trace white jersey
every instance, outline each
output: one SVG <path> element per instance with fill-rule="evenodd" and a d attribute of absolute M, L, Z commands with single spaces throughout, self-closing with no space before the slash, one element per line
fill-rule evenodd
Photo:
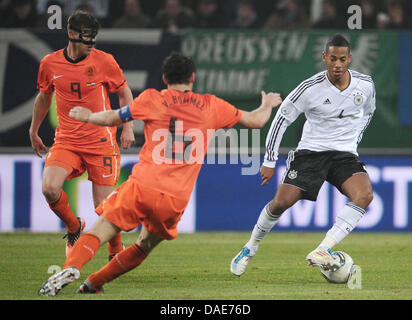
<path fill-rule="evenodd" d="M 264 165 L 268 167 L 274 167 L 277 159 L 279 146 L 285 130 L 303 112 L 306 118 L 301 139 L 296 150 L 306 149 L 313 151 L 346 151 L 357 155 L 357 147 L 365 130 L 369 124 L 376 108 L 375 103 L 375 89 L 373 81 L 370 76 L 349 69 L 350 77 L 350 85 L 344 90 L 340 90 L 328 80 L 327 71 L 321 72 L 304 81 L 286 97 L 277 112 L 266 139 L 266 151 L 264 161 Z"/>

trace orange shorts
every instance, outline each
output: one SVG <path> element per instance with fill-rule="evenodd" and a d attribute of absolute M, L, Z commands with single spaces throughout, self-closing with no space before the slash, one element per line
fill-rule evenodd
<path fill-rule="evenodd" d="M 67 181 L 82 175 L 87 169 L 88 179 L 97 185 L 108 186 L 115 186 L 118 180 L 120 172 L 120 153 L 116 145 L 116 155 L 115 153 L 104 155 L 94 154 L 75 150 L 60 144 L 51 147 L 46 156 L 45 167 L 52 166 L 56 166 L 64 168 L 70 173 L 67 179 Z"/>
<path fill-rule="evenodd" d="M 96 209 L 96 213 L 103 216 L 113 224 L 123 231 L 130 231 L 142 224 L 147 231 L 163 239 L 170 240 L 177 238 L 177 225 L 187 205 L 188 201 L 175 198 L 156 190 L 146 187 L 134 182 L 129 179 L 109 195 Z"/>

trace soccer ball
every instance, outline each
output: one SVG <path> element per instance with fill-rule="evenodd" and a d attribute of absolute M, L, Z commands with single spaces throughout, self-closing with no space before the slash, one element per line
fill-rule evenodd
<path fill-rule="evenodd" d="M 355 268 L 354 262 L 352 258 L 346 253 L 342 251 L 336 251 L 336 252 L 343 263 L 343 264 L 339 269 L 335 271 L 320 269 L 321 271 L 322 276 L 329 282 L 334 283 L 347 283 L 351 276 Z"/>

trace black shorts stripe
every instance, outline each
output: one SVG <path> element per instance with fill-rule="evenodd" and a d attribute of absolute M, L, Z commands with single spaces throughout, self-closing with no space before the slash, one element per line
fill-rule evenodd
<path fill-rule="evenodd" d="M 290 150 L 288 154 L 288 157 L 286 161 L 286 167 L 285 171 L 281 180 L 282 185 L 283 184 L 285 179 L 286 175 L 288 172 L 289 171 L 291 162 L 294 160 L 294 155 L 296 151 L 294 150 Z"/>

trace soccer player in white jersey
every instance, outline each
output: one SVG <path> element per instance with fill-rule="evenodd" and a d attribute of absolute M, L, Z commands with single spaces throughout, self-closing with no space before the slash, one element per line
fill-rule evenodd
<path fill-rule="evenodd" d="M 284 131 L 303 112 L 306 118 L 301 139 L 296 149 L 289 152 L 286 171 L 274 197 L 262 210 L 249 240 L 231 262 L 231 272 L 238 277 L 244 273 L 247 265 L 256 252 L 260 242 L 276 224 L 282 213 L 301 199 L 316 201 L 318 193 L 325 180 L 331 183 L 343 194 L 349 198 L 349 202 L 339 212 L 333 225 L 317 248 L 308 254 L 306 258 L 308 264 L 328 270 L 337 270 L 340 266 L 340 260 L 332 248 L 346 237 L 355 227 L 364 214 L 373 197 L 371 182 L 362 162 L 358 158 L 357 147 L 365 130 L 369 124 L 375 109 L 375 91 L 374 84 L 370 76 L 348 69 L 351 59 L 350 44 L 342 35 L 335 35 L 327 43 L 322 57 L 327 69 L 302 82 L 298 87 L 289 94 L 279 108 L 266 139 L 266 151 L 263 164 L 260 170 L 263 185 L 267 184 L 274 174 L 274 169 L 278 155 L 278 150 Z"/>

